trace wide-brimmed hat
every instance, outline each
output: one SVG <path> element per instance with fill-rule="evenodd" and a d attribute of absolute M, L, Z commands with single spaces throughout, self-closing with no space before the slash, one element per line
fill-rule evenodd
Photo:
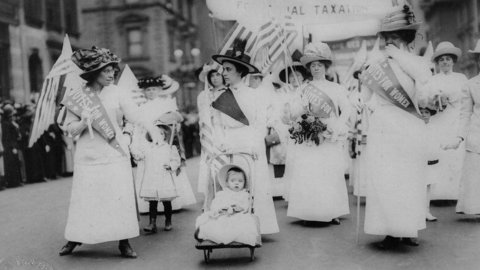
<path fill-rule="evenodd" d="M 451 42 L 445 41 L 444 42 L 440 42 L 437 46 L 435 51 L 431 59 L 433 60 L 431 61 L 436 61 L 436 59 L 443 55 L 454 55 L 458 58 L 457 59 L 462 55 L 462 52 L 460 48 L 454 46 Z"/>
<path fill-rule="evenodd" d="M 402 9 L 393 11 L 385 16 L 381 21 L 380 30 L 379 32 L 390 32 L 402 30 L 412 30 L 416 31 L 420 27 L 421 23 L 416 21 L 415 16 L 409 5 L 404 5 Z"/>
<path fill-rule="evenodd" d="M 476 53 L 480 54 L 480 39 L 479 39 L 476 44 L 475 48 L 472 50 L 467 51 L 470 53 Z"/>
<path fill-rule="evenodd" d="M 182 115 L 182 114 L 177 111 L 170 111 L 161 115 L 161 116 L 154 120 L 154 125 L 170 125 L 179 123 L 183 121 L 184 119 Z"/>
<path fill-rule="evenodd" d="M 217 178 L 222 188 L 225 188 L 228 175 L 228 171 L 233 168 L 237 168 L 242 171 L 244 172 L 246 178 L 245 180 L 245 184 L 244 188 L 247 189 L 248 187 L 248 176 L 245 170 L 239 166 L 234 164 L 226 164 L 228 165 L 224 165 L 219 171 L 217 175 Z"/>
<path fill-rule="evenodd" d="M 246 40 L 235 39 L 233 43 L 232 48 L 227 51 L 224 55 L 213 55 L 212 58 L 213 60 L 222 65 L 226 61 L 230 61 L 242 65 L 248 69 L 248 73 L 256 73 L 261 72 L 254 65 L 250 64 L 251 57 L 245 53 Z"/>
<path fill-rule="evenodd" d="M 168 76 L 164 75 L 156 77 L 149 77 L 143 78 L 138 81 L 138 87 L 142 89 L 146 89 L 150 87 L 156 87 L 160 88 L 159 95 L 167 95 L 171 94 L 175 92 L 179 89 L 179 83 Z"/>
<path fill-rule="evenodd" d="M 103 48 L 99 48 L 93 45 L 92 49 L 82 49 L 75 51 L 72 55 L 71 60 L 84 72 L 79 76 L 84 79 L 88 78 L 91 73 L 99 70 L 110 64 L 117 64 L 122 60 L 114 54 L 110 52 L 110 50 Z"/>
<path fill-rule="evenodd" d="M 288 66 L 280 71 L 279 74 L 279 78 L 282 82 L 287 83 L 288 79 L 286 75 L 287 70 L 288 68 L 289 73 L 298 72 L 300 72 L 305 79 L 309 76 L 309 73 L 300 61 L 301 57 L 303 56 L 301 52 L 299 50 L 295 50 L 291 57 L 293 62 L 290 66 Z"/>
<path fill-rule="evenodd" d="M 315 43 L 310 43 L 305 46 L 304 50 L 304 54 L 300 59 L 301 64 L 306 67 L 306 65 L 314 61 L 318 61 L 327 62 L 330 64 L 332 63 L 332 53 L 328 45 L 328 44 L 322 42 L 319 42 Z"/>
<path fill-rule="evenodd" d="M 221 73 L 222 71 L 222 66 L 217 64 L 218 63 L 208 63 L 210 64 L 206 64 L 195 71 L 195 75 L 198 77 L 201 82 L 205 82 L 205 80 L 206 78 L 208 82 L 208 78 L 207 78 L 210 74 L 212 72 L 216 72 Z"/>

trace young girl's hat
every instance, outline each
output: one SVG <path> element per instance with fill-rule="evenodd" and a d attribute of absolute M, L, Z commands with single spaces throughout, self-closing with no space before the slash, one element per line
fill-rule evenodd
<path fill-rule="evenodd" d="M 219 171 L 217 175 L 217 178 L 222 188 L 226 188 L 227 187 L 226 183 L 228 176 L 228 171 L 233 168 L 236 168 L 244 172 L 245 178 L 246 176 L 245 183 L 245 188 L 249 187 L 248 186 L 248 177 L 246 171 L 239 166 L 234 164 L 226 164 L 228 165 L 224 165 Z"/>
<path fill-rule="evenodd" d="M 319 43 L 310 43 L 305 46 L 304 50 L 304 54 L 300 59 L 301 64 L 306 67 L 307 65 L 308 64 L 315 61 L 319 61 L 326 62 L 330 64 L 332 63 L 332 54 L 331 50 L 328 45 L 328 44 L 321 42 L 317 42 Z"/>
<path fill-rule="evenodd" d="M 164 75 L 161 76 L 157 77 L 147 77 L 139 80 L 138 83 L 139 88 L 144 89 L 146 89 L 150 87 L 159 87 L 161 90 L 158 95 L 167 95 L 171 94 L 175 92 L 179 89 L 179 83 L 175 81 L 168 76 Z"/>
<path fill-rule="evenodd" d="M 182 115 L 179 112 L 175 111 L 171 111 L 163 114 L 158 118 L 154 121 L 154 125 L 169 125 L 179 123 L 183 121 L 184 119 Z"/>
<path fill-rule="evenodd" d="M 454 55 L 458 58 L 457 59 L 462 55 L 462 53 L 461 49 L 454 46 L 451 42 L 445 41 L 444 42 L 440 42 L 437 46 L 437 47 L 431 59 L 433 60 L 431 61 L 436 61 L 437 59 L 438 58 L 443 55 Z"/>

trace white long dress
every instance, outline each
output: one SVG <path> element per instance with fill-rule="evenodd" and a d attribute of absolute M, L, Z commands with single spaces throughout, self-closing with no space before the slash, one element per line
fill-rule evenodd
<path fill-rule="evenodd" d="M 452 72 L 447 75 L 443 73 L 436 74 L 430 81 L 430 86 L 439 89 L 448 96 L 449 102 L 445 110 L 434 115 L 430 120 L 429 124 L 434 131 L 435 135 L 440 142 L 445 142 L 450 138 L 455 137 L 459 126 L 460 103 L 461 87 L 468 81 L 464 74 Z M 462 143 L 459 148 L 455 150 L 441 151 L 439 157 L 439 164 L 436 166 L 439 172 L 435 174 L 439 176 L 434 183 L 431 188 L 431 200 L 454 200 L 458 199 L 458 195 L 462 168 L 465 154 L 465 147 Z"/>
<path fill-rule="evenodd" d="M 346 182 L 344 177 L 345 163 L 343 146 L 344 140 L 337 140 L 333 141 L 327 140 L 317 146 L 314 144 L 295 144 L 295 158 L 291 173 L 292 178 L 291 180 L 287 216 L 298 218 L 303 220 L 329 222 L 333 219 L 345 215 L 349 214 L 349 206 Z M 331 117 L 325 121 L 327 125 L 340 124 L 345 126 L 351 112 L 350 104 L 347 98 L 347 94 L 345 89 L 339 85 L 326 80 L 316 81 L 309 82 L 320 89 L 333 100 L 338 116 L 340 108 L 341 115 L 337 117 Z"/>
<path fill-rule="evenodd" d="M 90 244 L 126 239 L 138 236 L 139 232 L 135 203 L 135 193 L 129 156 L 123 156 L 103 139 L 100 134 L 94 131 L 94 139 L 90 138 L 88 130 L 84 130 L 77 142 L 74 159 L 74 171 L 71 197 L 65 234 L 66 240 Z M 124 151 L 128 153 L 128 139 L 122 133 L 120 127 L 124 116 L 131 122 L 140 121 L 137 112 L 138 108 L 128 96 L 114 85 L 104 87 L 99 96 L 115 129 L 117 140 Z M 71 112 L 67 112 L 65 126 L 80 119 Z"/>
<path fill-rule="evenodd" d="M 393 105 L 388 101 L 374 94 L 374 111 L 370 117 L 369 121 L 368 140 L 366 150 L 366 158 L 368 175 L 367 180 L 367 195 L 364 231 L 368 234 L 381 235 L 388 235 L 396 237 L 417 237 L 418 231 L 426 227 L 425 217 L 426 191 L 425 179 L 426 175 L 425 164 L 428 158 L 426 144 L 426 126 L 423 120 Z M 396 60 L 388 59 L 402 86 L 416 103 L 420 94 L 412 78 L 402 70 L 406 67 L 401 67 Z M 428 77 L 429 71 L 427 66 L 424 70 L 420 70 L 419 79 Z M 421 61 L 409 63 L 416 68 L 421 67 Z"/>
<path fill-rule="evenodd" d="M 255 168 L 253 173 L 255 178 L 254 195 L 254 203 L 255 215 L 259 216 L 260 224 L 260 230 L 262 234 L 270 234 L 279 232 L 279 229 L 272 197 L 264 139 L 266 124 L 266 112 L 262 110 L 263 106 L 258 103 L 263 101 L 258 99 L 254 89 L 247 87 L 242 81 L 236 85 L 230 87 L 235 98 L 249 122 L 248 126 L 243 124 L 223 113 L 216 111 L 214 118 L 214 125 L 221 127 L 223 134 L 219 135 L 218 141 L 228 149 L 253 151 L 257 154 L 258 158 L 255 162 Z"/>

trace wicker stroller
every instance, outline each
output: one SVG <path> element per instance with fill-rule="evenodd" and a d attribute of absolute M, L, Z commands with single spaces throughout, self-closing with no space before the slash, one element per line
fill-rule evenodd
<path fill-rule="evenodd" d="M 204 259 L 207 264 L 210 260 L 211 254 L 214 249 L 237 248 L 248 248 L 250 251 L 250 260 L 253 261 L 255 257 L 254 254 L 255 248 L 261 247 L 262 243 L 261 241 L 260 226 L 258 217 L 254 215 L 253 201 L 254 187 L 254 182 L 255 180 L 253 176 L 255 155 L 247 152 L 226 152 L 211 156 L 207 160 L 210 174 L 215 177 L 209 177 L 211 183 L 209 183 L 211 191 L 211 196 L 207 196 L 204 207 L 204 211 L 210 210 L 211 203 L 216 194 L 221 188 L 218 182 L 218 171 L 214 167 L 214 163 L 220 160 L 227 161 L 227 164 L 238 165 L 238 163 L 245 163 L 244 167 L 247 180 L 247 190 L 249 194 L 249 206 L 248 213 L 254 218 L 256 225 L 256 236 L 255 245 L 250 245 L 242 243 L 236 242 L 235 241 L 227 244 L 220 244 L 208 239 L 200 239 L 196 237 L 197 241 L 196 248 L 204 251 Z M 196 235 L 199 233 L 197 228 Z"/>

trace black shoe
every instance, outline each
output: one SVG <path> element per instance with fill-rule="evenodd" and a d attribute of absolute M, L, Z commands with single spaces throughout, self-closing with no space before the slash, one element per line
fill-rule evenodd
<path fill-rule="evenodd" d="M 392 249 L 398 246 L 400 241 L 400 238 L 390 236 L 386 236 L 384 240 L 380 242 L 376 243 L 376 246 L 381 249 L 385 250 Z"/>
<path fill-rule="evenodd" d="M 122 240 L 119 244 L 119 249 L 122 257 L 127 258 L 137 258 L 137 254 L 136 253 L 131 247 L 128 241 L 124 242 Z"/>
<path fill-rule="evenodd" d="M 331 220 L 330 224 L 336 225 L 340 225 L 341 224 L 339 219 L 337 218 L 335 218 Z"/>
<path fill-rule="evenodd" d="M 166 220 L 165 222 L 165 226 L 164 231 L 171 231 L 173 228 L 171 221 Z"/>
<path fill-rule="evenodd" d="M 419 243 L 417 239 L 415 238 L 402 238 L 401 243 L 408 246 L 412 246 L 416 247 L 419 246 Z"/>
<path fill-rule="evenodd" d="M 157 233 L 157 229 L 156 224 L 149 224 L 148 226 L 143 228 L 144 231 L 150 234 L 154 234 Z"/>
<path fill-rule="evenodd" d="M 68 255 L 72 253 L 76 246 L 78 246 L 82 244 L 78 242 L 76 242 L 68 241 L 66 245 L 62 247 L 61 251 L 59 253 L 60 256 Z"/>

